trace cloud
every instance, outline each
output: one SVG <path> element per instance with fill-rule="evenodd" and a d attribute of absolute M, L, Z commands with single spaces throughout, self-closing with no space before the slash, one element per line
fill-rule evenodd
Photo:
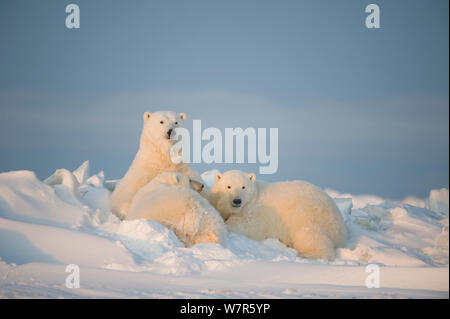
<path fill-rule="evenodd" d="M 286 169 L 295 170 L 294 174 L 301 176 L 307 172 L 309 178 L 325 181 L 333 173 L 339 178 L 361 184 L 366 182 L 362 177 L 371 169 L 366 166 L 370 163 L 379 169 L 388 171 L 399 165 L 407 167 L 448 166 L 449 137 L 448 98 L 430 97 L 402 97 L 386 100 L 340 102 L 318 101 L 301 101 L 288 105 L 259 96 L 234 92 L 218 91 L 192 92 L 155 90 L 139 92 L 123 92 L 112 96 L 82 97 L 68 97 L 38 93 L 0 93 L 0 106 L 2 114 L 0 121 L 0 140 L 1 152 L 9 152 L 9 158 L 13 162 L 14 152 L 32 151 L 50 153 L 41 156 L 42 166 L 47 165 L 45 158 L 60 154 L 71 158 L 96 159 L 100 168 L 106 163 L 114 176 L 121 176 L 138 147 L 138 140 L 142 125 L 142 114 L 146 111 L 169 109 L 188 114 L 187 125 L 189 129 L 193 119 L 201 119 L 203 128 L 214 127 L 221 129 L 228 127 L 277 127 L 279 131 L 279 142 L 280 174 L 286 179 Z M 354 171 L 345 171 L 346 176 L 342 177 L 338 172 L 330 172 L 330 167 L 339 170 L 342 163 L 353 163 Z M 423 172 L 417 172 L 415 183 L 421 183 Z M 332 185 L 324 185 L 339 188 L 339 182 Z M 410 169 L 403 174 L 412 174 Z"/>
<path fill-rule="evenodd" d="M 417 146 L 428 147 L 433 144 L 448 149 L 448 100 L 435 97 L 403 97 L 381 101 L 365 101 L 342 103 L 320 101 L 309 103 L 301 101 L 296 105 L 285 105 L 258 96 L 222 91 L 192 92 L 166 91 L 120 93 L 114 96 L 98 97 L 93 99 L 76 101 L 59 96 L 32 93 L 22 94 L 0 94 L 2 112 L 1 125 L 2 136 L 7 137 L 0 140 L 1 145 L 28 147 L 31 137 L 42 136 L 41 144 L 58 142 L 63 138 L 68 147 L 79 146 L 79 137 L 89 137 L 86 143 L 99 143 L 104 147 L 121 149 L 136 139 L 141 129 L 141 115 L 146 111 L 155 111 L 161 109 L 171 109 L 188 114 L 188 124 L 194 119 L 201 119 L 204 127 L 278 127 L 281 139 L 293 143 L 318 144 L 330 146 L 344 144 L 356 145 Z"/>

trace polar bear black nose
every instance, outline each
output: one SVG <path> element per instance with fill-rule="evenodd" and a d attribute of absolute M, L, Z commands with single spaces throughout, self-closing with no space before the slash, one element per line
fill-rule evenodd
<path fill-rule="evenodd" d="M 240 205 L 242 201 L 240 200 L 242 199 L 237 198 L 235 199 L 233 199 L 233 204 L 236 205 Z"/>
<path fill-rule="evenodd" d="M 169 129 L 169 131 L 167 133 L 167 138 L 170 139 L 173 129 Z"/>

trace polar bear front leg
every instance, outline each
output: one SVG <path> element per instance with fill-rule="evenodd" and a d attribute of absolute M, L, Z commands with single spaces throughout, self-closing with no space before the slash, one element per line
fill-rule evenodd
<path fill-rule="evenodd" d="M 210 230 L 212 231 L 205 232 L 195 235 L 192 241 L 193 243 L 193 245 L 200 243 L 220 243 L 220 237 L 218 232 L 214 231 Z"/>
<path fill-rule="evenodd" d="M 310 258 L 319 259 L 334 260 L 335 256 L 335 252 L 333 243 L 320 226 L 316 225 L 309 225 L 302 227 L 296 231 L 293 237 L 293 248 L 297 250 L 301 256 L 304 256 Z"/>
<path fill-rule="evenodd" d="M 202 219 L 201 224 L 199 230 L 195 235 L 193 239 L 194 244 L 201 243 L 220 243 L 224 240 L 227 231 L 224 223 L 218 212 L 214 211 L 204 211 L 202 215 Z M 210 210 L 215 210 L 212 206 Z"/>
<path fill-rule="evenodd" d="M 111 197 L 110 202 L 110 206 L 111 210 L 116 216 L 122 220 L 126 219 L 130 208 L 133 197 L 136 193 L 134 189 L 126 183 L 119 183 L 116 188 Z"/>

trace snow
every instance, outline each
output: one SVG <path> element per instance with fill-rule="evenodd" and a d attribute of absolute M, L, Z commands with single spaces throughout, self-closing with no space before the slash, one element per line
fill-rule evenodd
<path fill-rule="evenodd" d="M 0 173 L 0 297 L 13 298 L 37 297 L 44 298 L 288 298 L 449 298 L 449 220 L 448 189 L 431 190 L 428 198 L 422 199 L 410 197 L 397 201 L 366 195 L 341 194 L 332 190 L 326 190 L 335 201 L 342 213 L 348 230 L 347 246 L 336 251 L 338 258 L 331 262 L 297 257 L 296 251 L 273 239 L 257 242 L 237 234 L 228 233 L 224 244 L 199 244 L 186 249 L 172 231 L 157 222 L 147 220 L 121 221 L 109 212 L 109 197 L 117 181 L 107 181 L 103 172 L 91 175 L 88 160 L 75 170 L 59 169 L 42 183 L 31 171 L 17 171 Z M 80 288 L 72 289 L 66 287 L 66 267 L 69 263 L 80 266 Z M 377 264 L 380 268 L 380 288 L 366 288 L 367 264 Z M 216 170 L 201 174 L 207 184 L 212 185 Z"/>

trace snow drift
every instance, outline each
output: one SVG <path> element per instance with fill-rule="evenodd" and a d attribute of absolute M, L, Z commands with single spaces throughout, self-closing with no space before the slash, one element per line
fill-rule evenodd
<path fill-rule="evenodd" d="M 344 218 L 348 231 L 348 241 L 346 247 L 338 250 L 336 260 L 332 262 L 299 258 L 295 251 L 272 239 L 257 242 L 233 233 L 228 233 L 225 244 L 199 244 L 186 249 L 172 231 L 155 221 L 141 220 L 120 222 L 109 210 L 109 198 L 115 182 L 106 180 L 103 172 L 90 175 L 88 161 L 74 171 L 59 169 L 43 182 L 38 180 L 32 171 L 19 171 L 0 173 L 0 297 L 54 297 L 166 298 L 171 297 L 276 298 L 379 297 L 448 298 L 449 233 L 449 189 L 432 190 L 427 199 L 407 198 L 402 201 L 387 200 L 374 196 L 354 196 L 327 190 L 328 194 L 334 198 Z M 81 278 L 79 290 L 65 287 L 65 267 L 69 264 L 79 265 Z M 380 265 L 381 287 L 376 289 L 365 288 L 367 264 Z M 211 183 L 214 170 L 203 174 L 206 183 Z"/>

